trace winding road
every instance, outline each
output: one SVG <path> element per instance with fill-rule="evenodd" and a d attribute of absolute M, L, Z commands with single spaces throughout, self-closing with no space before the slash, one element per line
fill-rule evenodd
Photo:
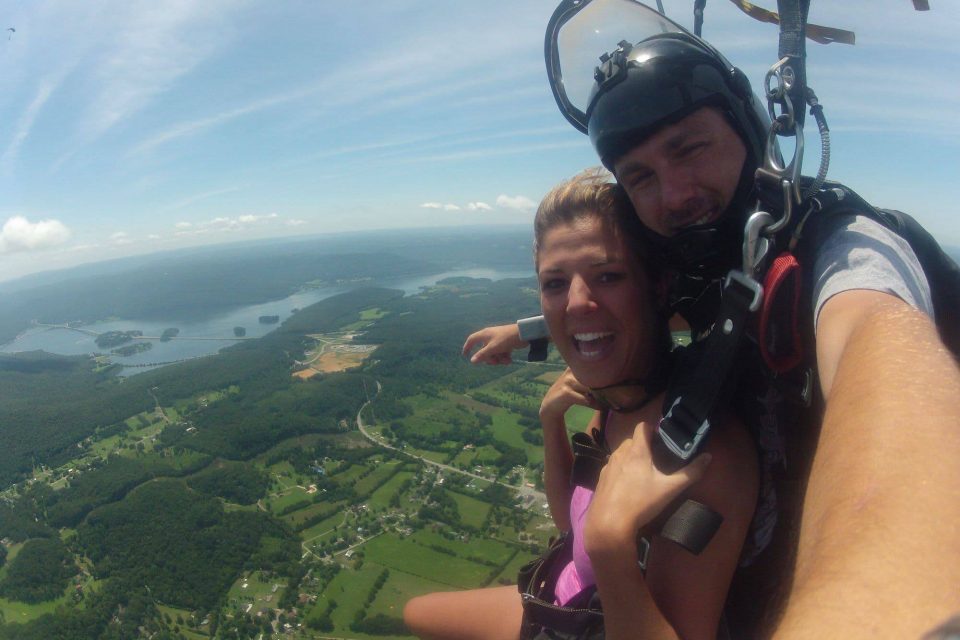
<path fill-rule="evenodd" d="M 546 503 L 546 497 L 544 493 L 524 486 L 519 487 L 499 480 L 467 471 L 408 452 L 396 447 L 377 437 L 368 431 L 362 420 L 362 412 L 376 397 L 382 389 L 381 383 L 376 380 L 377 390 L 372 399 L 368 399 L 360 408 L 357 413 L 356 422 L 358 429 L 363 436 L 374 444 L 383 448 L 387 448 L 435 467 L 490 483 L 495 483 L 516 492 L 528 504 L 527 508 Z M 532 502 L 526 499 L 529 494 L 534 498 Z"/>

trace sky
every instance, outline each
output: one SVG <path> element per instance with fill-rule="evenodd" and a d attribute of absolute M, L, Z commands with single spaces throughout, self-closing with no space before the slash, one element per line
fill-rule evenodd
<path fill-rule="evenodd" d="M 556 107 L 543 70 L 543 34 L 555 0 L 367 0 L 363 2 L 175 0 L 0 0 L 0 65 L 0 280 L 107 259 L 206 244 L 359 230 L 531 222 L 536 203 L 553 184 L 597 162 L 587 139 L 567 124 Z M 944 243 L 960 245 L 960 221 L 954 211 L 960 199 L 960 85 L 955 78 L 960 47 L 960 2 L 931 0 L 932 11 L 916 12 L 909 0 L 814 0 L 809 21 L 856 31 L 856 46 L 808 44 L 808 79 L 824 106 L 832 137 L 831 178 L 846 182 L 876 204 L 910 211 Z M 747 73 L 757 91 L 767 68 L 776 60 L 777 29 L 744 16 L 731 3 L 715 0 L 707 5 L 704 35 Z M 663 0 L 668 15 L 689 28 L 692 0 Z M 808 129 L 806 170 L 810 172 L 820 142 Z M 755 3 L 775 9 L 774 0 Z"/>

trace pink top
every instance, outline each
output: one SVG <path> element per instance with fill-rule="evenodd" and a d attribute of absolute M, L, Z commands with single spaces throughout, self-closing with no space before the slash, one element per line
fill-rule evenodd
<path fill-rule="evenodd" d="M 572 561 L 562 571 L 558 578 L 555 588 L 556 604 L 563 605 L 570 601 L 574 596 L 585 588 L 595 584 L 595 578 L 589 558 L 584 549 L 583 542 L 583 530 L 586 513 L 593 496 L 593 491 L 576 485 L 571 498 L 570 508 L 571 532 L 573 536 Z"/>

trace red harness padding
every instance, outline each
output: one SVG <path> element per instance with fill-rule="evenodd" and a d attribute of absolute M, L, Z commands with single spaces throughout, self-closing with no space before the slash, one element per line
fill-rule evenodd
<path fill-rule="evenodd" d="M 758 337 L 761 354 L 768 367 L 775 373 L 784 373 L 798 366 L 803 361 L 803 352 L 798 322 L 801 288 L 801 272 L 800 265 L 795 256 L 788 252 L 783 252 L 775 258 L 765 277 L 763 284 L 764 294 L 759 320 Z"/>

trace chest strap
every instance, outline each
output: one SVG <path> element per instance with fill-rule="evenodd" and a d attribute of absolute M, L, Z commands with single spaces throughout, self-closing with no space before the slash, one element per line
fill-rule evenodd
<path fill-rule="evenodd" d="M 656 534 L 679 545 L 694 555 L 698 555 L 708 544 L 722 523 L 723 517 L 708 506 L 690 499 L 681 499 L 678 503 L 667 507 L 663 514 L 639 532 L 637 544 L 641 567 L 645 571 L 650 537 Z M 572 437 L 574 460 L 571 476 L 571 484 L 595 491 L 600 472 L 609 458 L 607 451 L 588 434 L 581 432 Z"/>
<path fill-rule="evenodd" d="M 759 308 L 764 291 L 758 282 L 733 269 L 724 282 L 720 314 L 705 342 L 701 356 L 693 367 L 679 366 L 664 402 L 664 415 L 659 425 L 658 434 L 669 451 L 683 463 L 689 462 L 703 443 L 710 428 L 710 419 L 730 382 L 746 328 L 752 314 Z"/>

